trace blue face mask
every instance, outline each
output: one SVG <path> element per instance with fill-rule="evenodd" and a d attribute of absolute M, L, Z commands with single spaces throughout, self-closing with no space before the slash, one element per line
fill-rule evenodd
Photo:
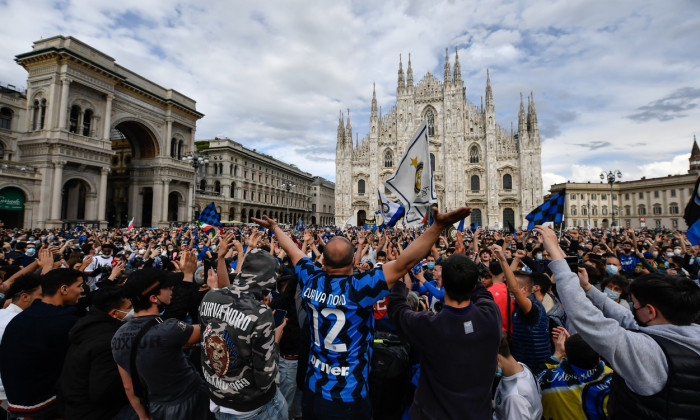
<path fill-rule="evenodd" d="M 435 262 L 429 262 L 427 263 L 427 267 L 429 270 L 433 270 L 435 266 Z"/>
<path fill-rule="evenodd" d="M 29 248 L 27 249 L 26 250 L 26 255 L 29 256 L 34 256 L 36 252 L 35 248 Z"/>
<path fill-rule="evenodd" d="M 611 299 L 615 301 L 617 301 L 620 297 L 620 293 L 618 292 L 616 292 L 608 288 L 605 288 L 604 291 L 607 296 Z"/>
<path fill-rule="evenodd" d="M 544 258 L 543 257 L 541 253 L 537 253 L 539 254 L 536 254 L 536 260 L 540 261 Z"/>
<path fill-rule="evenodd" d="M 606 265 L 606 272 L 609 274 L 614 275 L 618 274 L 618 267 L 614 265 Z"/>

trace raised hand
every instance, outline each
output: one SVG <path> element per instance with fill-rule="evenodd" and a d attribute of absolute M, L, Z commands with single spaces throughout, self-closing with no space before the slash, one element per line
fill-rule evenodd
<path fill-rule="evenodd" d="M 235 236 L 234 232 L 229 231 L 223 235 L 223 237 L 219 240 L 218 249 L 218 253 L 219 257 L 224 257 L 228 252 L 232 244 L 232 242 Z"/>
<path fill-rule="evenodd" d="M 489 248 L 497 259 L 500 261 L 505 261 L 506 259 L 501 246 L 495 244 L 490 247 Z"/>
<path fill-rule="evenodd" d="M 452 224 L 465 218 L 471 214 L 471 208 L 467 207 L 461 207 L 461 208 L 445 213 L 440 213 L 437 208 L 432 208 L 434 224 L 443 229 L 447 226 Z"/>
<path fill-rule="evenodd" d="M 267 229 L 274 230 L 277 225 L 277 221 L 268 217 L 267 215 L 263 215 L 261 219 L 255 218 L 251 218 L 250 220 L 262 227 L 266 228 Z"/>

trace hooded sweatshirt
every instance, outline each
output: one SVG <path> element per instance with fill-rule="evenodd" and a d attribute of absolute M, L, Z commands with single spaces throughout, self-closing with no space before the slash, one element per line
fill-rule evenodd
<path fill-rule="evenodd" d="M 205 379 L 208 384 L 210 398 L 215 404 L 241 412 L 247 412 L 257 409 L 272 399 L 276 392 L 275 379 L 278 374 L 278 365 L 279 353 L 275 345 L 274 322 L 272 310 L 260 301 L 274 288 L 280 263 L 271 255 L 264 251 L 255 249 L 246 256 L 241 271 L 234 279 L 229 287 L 209 291 L 204 297 L 200 305 L 200 321 L 202 333 L 202 363 Z"/>
<path fill-rule="evenodd" d="M 121 408 L 128 404 L 116 363 L 112 357 L 111 344 L 112 337 L 123 324 L 118 320 L 92 307 L 85 317 L 81 318 L 69 332 L 70 346 L 67 353 L 59 383 L 59 395 L 65 407 L 65 417 L 72 420 L 106 418 L 113 418 Z"/>

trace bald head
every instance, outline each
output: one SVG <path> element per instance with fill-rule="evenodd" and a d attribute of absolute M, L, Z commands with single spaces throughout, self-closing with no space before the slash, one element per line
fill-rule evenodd
<path fill-rule="evenodd" d="M 349 240 L 343 237 L 334 237 L 325 245 L 323 253 L 324 265 L 331 268 L 344 268 L 349 266 L 352 267 L 353 261 L 353 249 Z"/>

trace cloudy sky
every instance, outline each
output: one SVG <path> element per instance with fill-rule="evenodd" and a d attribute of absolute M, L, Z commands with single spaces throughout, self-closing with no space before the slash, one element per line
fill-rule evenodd
<path fill-rule="evenodd" d="M 379 105 L 388 110 L 394 104 L 399 54 L 411 55 L 416 82 L 429 70 L 441 78 L 445 47 L 449 47 L 451 63 L 457 46 L 469 101 L 478 104 L 485 88 L 486 68 L 490 69 L 498 122 L 508 129 L 516 123 L 520 92 L 534 92 L 542 138 L 543 181 L 545 192 L 552 183 L 566 181 L 598 181 L 600 170 L 621 169 L 625 180 L 686 172 L 694 133 L 700 130 L 700 55 L 696 52 L 700 36 L 700 1 L 608 1 L 574 0 L 514 1 L 500 0 L 456 1 L 226 1 L 123 0 L 112 2 L 88 0 L 0 0 L 0 16 L 4 17 L 0 33 L 0 83 L 26 86 L 26 73 L 12 58 L 31 49 L 33 41 L 59 34 L 72 35 L 114 57 L 118 63 L 166 87 L 173 88 L 195 99 L 205 117 L 198 123 L 197 139 L 226 136 L 331 180 L 335 179 L 334 156 L 338 110 L 350 108 L 354 133 L 367 134 L 372 84 L 376 83 Z"/>

